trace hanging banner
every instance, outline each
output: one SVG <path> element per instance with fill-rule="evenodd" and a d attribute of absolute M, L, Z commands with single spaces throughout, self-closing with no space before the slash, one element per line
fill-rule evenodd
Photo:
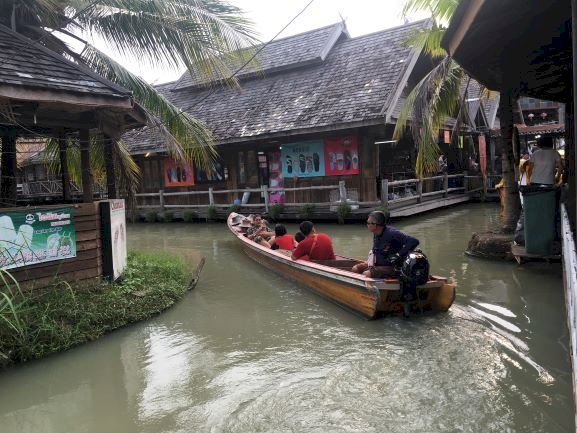
<path fill-rule="evenodd" d="M 310 141 L 298 143 L 283 144 L 281 154 L 282 174 L 283 178 L 304 177 L 310 177 L 325 176 L 325 168 L 323 148 L 323 143 L 320 141 Z"/>
<path fill-rule="evenodd" d="M 195 172 L 195 183 L 198 184 L 207 183 L 222 182 L 226 180 L 225 169 L 223 162 L 219 159 L 214 162 L 211 169 L 205 170 L 200 167 L 195 167 L 194 174 Z"/>
<path fill-rule="evenodd" d="M 0 267 L 5 270 L 39 263 L 76 257 L 76 245 L 74 223 L 74 214 L 72 208 L 62 208 L 58 209 L 37 209 L 25 211 L 7 212 L 0 214 Z"/>
<path fill-rule="evenodd" d="M 171 187 L 194 186 L 194 181 L 193 170 L 191 165 L 187 163 L 176 162 L 169 158 L 168 158 L 164 160 L 164 185 L 167 187 Z"/>
<path fill-rule="evenodd" d="M 359 174 L 358 142 L 357 137 L 351 136 L 344 137 L 328 138 L 324 140 L 325 172 L 325 176 L 346 175 L 352 175 Z"/>
<path fill-rule="evenodd" d="M 281 153 L 282 152 L 278 151 L 268 153 L 269 186 L 271 188 L 283 188 L 283 176 L 281 162 Z M 284 203 L 285 199 L 285 191 L 271 191 L 269 194 L 269 203 Z"/>
<path fill-rule="evenodd" d="M 127 249 L 126 222 L 125 203 L 124 199 L 112 199 L 99 202 L 100 208 L 102 228 L 102 239 L 103 276 L 114 281 L 118 279 L 122 274 L 127 264 Z"/>
<path fill-rule="evenodd" d="M 451 138 L 450 131 L 448 130 L 444 130 L 444 143 L 446 144 L 450 144 L 451 142 Z"/>
<path fill-rule="evenodd" d="M 486 175 L 487 156 L 486 151 L 486 140 L 484 135 L 479 135 L 478 139 L 479 153 L 479 157 L 480 169 L 483 176 L 484 178 Z"/>

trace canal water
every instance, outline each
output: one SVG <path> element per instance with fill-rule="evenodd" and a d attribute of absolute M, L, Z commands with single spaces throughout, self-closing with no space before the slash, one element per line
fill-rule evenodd
<path fill-rule="evenodd" d="M 436 274 L 451 276 L 459 283 L 456 302 L 448 313 L 405 319 L 393 317 L 367 322 L 312 294 L 297 283 L 288 281 L 246 257 L 222 224 L 136 224 L 129 228 L 129 246 L 136 249 L 165 250 L 185 258 L 193 268 L 203 256 L 207 261 L 198 287 L 172 309 L 149 321 L 121 329 L 100 340 L 51 357 L 0 373 L 0 433 L 264 432 L 574 432 L 574 411 L 561 271 L 559 265 L 531 264 L 522 267 L 472 258 L 463 254 L 471 233 L 498 225 L 498 208 L 479 203 L 401 220 L 394 225 L 419 238 Z M 370 247 L 370 237 L 364 226 L 320 224 L 318 229 L 333 236 L 336 251 L 362 257 Z"/>

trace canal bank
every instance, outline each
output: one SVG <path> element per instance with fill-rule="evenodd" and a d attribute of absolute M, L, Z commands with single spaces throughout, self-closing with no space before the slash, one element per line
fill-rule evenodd
<path fill-rule="evenodd" d="M 83 431 L 162 432 L 199 431 L 229 432 L 258 431 L 342 432 L 353 430 L 367 432 L 447 431 L 484 432 L 564 432 L 573 430 L 571 376 L 560 266 L 533 263 L 523 266 L 469 258 L 463 254 L 472 232 L 489 229 L 499 223 L 498 206 L 474 204 L 397 221 L 395 226 L 419 238 L 435 273 L 452 276 L 458 283 L 457 301 L 448 313 L 411 319 L 389 318 L 368 323 L 313 295 L 298 284 L 285 280 L 246 257 L 222 224 L 146 224 L 129 226 L 129 241 L 132 248 L 170 251 L 186 259 L 193 269 L 203 256 L 207 261 L 198 288 L 171 309 L 152 320 L 123 329 L 88 345 L 0 374 L 0 421 L 3 433 Z M 320 224 L 318 229 L 333 236 L 336 250 L 363 257 L 372 243 L 363 225 Z"/>

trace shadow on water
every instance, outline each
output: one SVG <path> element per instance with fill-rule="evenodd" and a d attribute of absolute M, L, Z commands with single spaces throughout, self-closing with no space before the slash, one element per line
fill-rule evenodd
<path fill-rule="evenodd" d="M 316 296 L 246 257 L 222 224 L 135 225 L 129 228 L 130 247 L 142 249 L 163 249 L 187 258 L 193 268 L 204 256 L 207 261 L 197 288 L 170 310 L 153 320 L 123 329 L 94 343 L 0 374 L 0 423 L 2 432 L 179 432 L 200 431 L 223 432 L 362 432 L 559 432 L 574 431 L 571 375 L 560 268 L 538 263 L 523 267 L 471 258 L 462 254 L 473 231 L 487 229 L 498 222 L 497 208 L 489 205 L 470 205 L 400 221 L 394 225 L 419 238 L 436 274 L 453 276 L 458 283 L 458 298 L 447 314 L 365 321 Z M 333 236 L 336 251 L 363 258 L 370 247 L 370 238 L 363 225 L 342 226 L 323 224 L 317 229 Z"/>

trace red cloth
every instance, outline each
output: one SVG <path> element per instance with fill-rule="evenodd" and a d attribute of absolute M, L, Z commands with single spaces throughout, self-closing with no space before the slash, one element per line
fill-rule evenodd
<path fill-rule="evenodd" d="M 285 234 L 285 235 L 279 237 L 275 237 L 274 244 L 278 245 L 279 249 L 287 250 L 292 251 L 294 248 L 294 240 L 293 236 L 289 234 Z"/>
<path fill-rule="evenodd" d="M 334 260 L 335 258 L 331 239 L 328 235 L 321 233 L 317 233 L 309 236 L 298 244 L 298 245 L 292 254 L 292 259 L 296 260 L 301 258 L 306 259 L 302 256 L 308 255 L 310 260 Z"/>

